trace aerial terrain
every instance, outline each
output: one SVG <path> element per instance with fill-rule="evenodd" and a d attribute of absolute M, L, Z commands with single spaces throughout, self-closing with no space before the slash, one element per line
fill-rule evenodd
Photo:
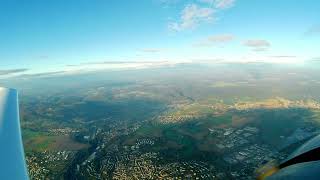
<path fill-rule="evenodd" d="M 19 89 L 22 132 L 30 179 L 254 179 L 258 175 L 258 171 L 264 164 L 281 162 L 300 145 L 320 132 L 320 74 L 318 61 L 311 61 L 298 65 L 286 65 L 266 63 L 186 63 L 151 68 L 110 71 L 99 71 L 76 74 L 41 74 L 23 78 L 16 77 L 2 82 L 3 86 L 15 87 Z"/>

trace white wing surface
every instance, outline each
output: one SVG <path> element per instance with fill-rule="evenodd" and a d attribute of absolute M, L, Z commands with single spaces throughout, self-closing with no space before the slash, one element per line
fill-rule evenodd
<path fill-rule="evenodd" d="M 18 98 L 18 94 L 16 90 L 12 89 L 2 88 L 0 86 L 0 180 L 23 180 L 28 179 L 27 169 L 26 166 L 24 152 L 21 135 L 19 113 Z"/>

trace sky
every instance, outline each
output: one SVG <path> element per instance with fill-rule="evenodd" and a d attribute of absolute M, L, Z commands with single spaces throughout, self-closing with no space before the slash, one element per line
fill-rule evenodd
<path fill-rule="evenodd" d="M 73 70 L 88 67 L 111 67 L 110 62 L 125 64 L 126 67 L 137 66 L 131 64 L 137 63 L 143 66 L 150 64 L 185 62 L 252 62 L 292 63 L 320 58 L 320 1 L 315 0 L 176 0 L 37 0 L 0 0 L 0 76 L 12 75 L 22 73 L 41 73 Z"/>

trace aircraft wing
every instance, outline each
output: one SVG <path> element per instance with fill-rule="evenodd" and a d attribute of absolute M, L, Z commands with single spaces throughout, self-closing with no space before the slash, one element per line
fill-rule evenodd
<path fill-rule="evenodd" d="M 303 179 L 318 180 L 320 177 L 320 134 L 307 142 L 300 147 L 287 158 L 286 160 L 276 167 L 272 167 L 268 170 L 262 173 L 259 179 L 274 180 L 280 180 L 284 179 L 297 180 Z"/>
<path fill-rule="evenodd" d="M 2 88 L 0 86 L 0 180 L 9 180 L 14 179 L 25 180 L 29 179 L 28 177 L 23 147 L 20 126 L 19 112 L 18 99 L 18 94 L 16 90 L 12 89 Z"/>

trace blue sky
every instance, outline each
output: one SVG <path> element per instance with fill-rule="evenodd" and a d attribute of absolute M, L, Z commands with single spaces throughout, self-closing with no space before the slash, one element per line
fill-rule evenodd
<path fill-rule="evenodd" d="M 151 61 L 166 61 L 170 62 L 183 61 L 254 61 L 291 62 L 319 58 L 320 36 L 320 1 L 314 0 L 178 0 L 67 0 L 20 0 L 2 0 L 0 4 L 0 74 L 6 74 L 24 72 L 32 73 L 62 70 L 68 69 L 69 65 L 75 65 L 108 61 L 122 62 Z"/>

